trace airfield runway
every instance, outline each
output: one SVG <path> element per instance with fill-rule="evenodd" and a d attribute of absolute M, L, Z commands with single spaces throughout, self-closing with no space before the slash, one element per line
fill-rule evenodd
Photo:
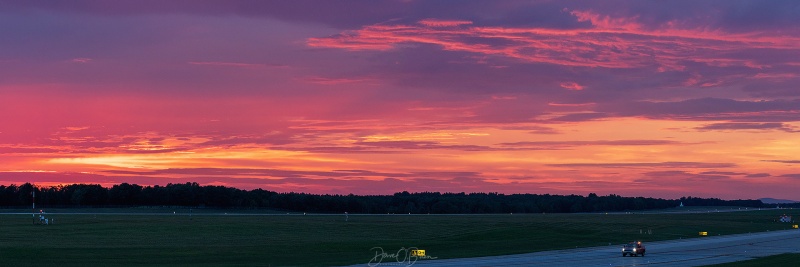
<path fill-rule="evenodd" d="M 660 266 L 667 267 L 700 266 L 746 260 L 766 256 L 785 253 L 800 253 L 800 230 L 790 230 L 722 236 L 713 236 L 698 238 L 646 243 L 647 252 L 645 257 L 621 257 L 621 245 L 550 251 L 514 255 L 438 260 L 420 260 L 413 262 L 413 266 L 439 267 L 452 266 L 572 266 L 576 267 L 587 266 Z M 387 259 L 379 264 L 369 264 L 373 266 L 409 266 L 409 261 L 399 264 L 391 259 Z M 435 251 L 427 251 L 428 256 L 435 256 Z M 368 264 L 360 264 L 355 266 L 364 266 Z"/>

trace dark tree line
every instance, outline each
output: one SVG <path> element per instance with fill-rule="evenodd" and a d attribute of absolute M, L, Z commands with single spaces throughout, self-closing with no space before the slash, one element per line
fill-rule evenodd
<path fill-rule="evenodd" d="M 474 193 L 449 193 L 429 192 L 415 193 L 403 192 L 390 195 L 320 195 L 301 193 L 280 193 L 259 189 L 249 191 L 223 186 L 203 186 L 193 183 L 146 186 L 124 183 L 107 188 L 93 184 L 75 184 L 63 186 L 39 187 L 27 183 L 22 185 L 0 186 L 0 207 L 18 207 L 31 205 L 32 191 L 36 191 L 36 205 L 40 207 L 166 206 L 230 208 L 264 208 L 291 211 L 329 213 L 438 213 L 543 213 L 598 212 L 674 208 L 681 203 L 687 206 L 732 206 L 759 207 L 766 206 L 759 200 L 723 200 L 715 198 L 704 198 L 686 197 L 671 200 L 658 198 L 624 197 L 616 195 L 600 196 L 593 194 L 586 196 L 575 195 Z"/>

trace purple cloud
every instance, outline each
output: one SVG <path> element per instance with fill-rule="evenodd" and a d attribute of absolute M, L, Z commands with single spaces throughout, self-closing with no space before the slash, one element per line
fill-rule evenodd
<path fill-rule="evenodd" d="M 793 132 L 797 131 L 790 126 L 784 123 L 750 123 L 739 122 L 735 123 L 719 123 L 707 124 L 700 127 L 694 128 L 700 130 L 763 130 L 778 130 L 788 132 Z"/>
<path fill-rule="evenodd" d="M 771 177 L 771 175 L 767 173 L 756 173 L 752 174 L 749 174 L 744 177 L 751 178 L 760 178 Z"/>
<path fill-rule="evenodd" d="M 655 163 L 576 163 L 554 164 L 548 164 L 548 166 L 575 168 L 589 167 L 610 168 L 696 168 L 700 169 L 705 168 L 730 168 L 738 166 L 733 163 L 716 163 L 694 162 L 657 162 Z"/>
<path fill-rule="evenodd" d="M 800 121 L 800 13 L 797 1 L 616 1 L 612 4 L 596 1 L 460 1 L 352 0 L 334 1 L 139 0 L 1 1 L 0 29 L 0 114 L 12 114 L 0 120 L 0 176 L 14 176 L 13 170 L 49 171 L 40 177 L 23 173 L 7 180 L 38 179 L 42 181 L 138 181 L 146 184 L 191 181 L 252 187 L 262 184 L 281 189 L 320 192 L 390 193 L 398 188 L 438 190 L 589 192 L 595 188 L 628 193 L 682 194 L 681 178 L 704 182 L 693 189 L 733 196 L 777 191 L 792 194 L 779 175 L 792 172 L 791 150 L 770 150 L 775 176 L 757 171 L 738 154 L 753 153 L 738 140 L 790 143 Z M 115 158 L 145 161 L 149 169 L 123 169 Z M 611 151 L 620 146 L 616 159 L 652 159 L 632 162 L 614 161 L 597 150 Z M 430 134 L 479 133 L 444 141 Z M 367 170 L 361 162 L 374 159 L 387 164 Z M 626 187 L 615 180 L 657 182 Z M 554 164 L 544 166 L 524 160 L 544 157 Z M 718 138 L 732 130 L 743 139 Z M 68 170 L 103 174 L 48 173 Z M 719 160 L 703 160 L 701 155 L 719 155 Z M 594 134 L 597 127 L 620 127 Z M 686 161 L 682 152 L 697 148 Z"/>
<path fill-rule="evenodd" d="M 665 145 L 680 145 L 685 143 L 669 140 L 597 140 L 595 141 L 526 141 L 522 142 L 500 143 L 499 146 L 505 147 L 526 148 L 549 149 L 563 149 L 587 146 L 642 146 Z"/>
<path fill-rule="evenodd" d="M 779 175 L 779 177 L 795 179 L 800 179 L 800 173 L 795 173 L 797 174 L 789 174 Z"/>
<path fill-rule="evenodd" d="M 767 122 L 774 121 L 781 122 L 800 121 L 800 117 L 796 113 L 800 111 L 800 99 L 786 100 L 742 101 L 737 100 L 716 98 L 702 98 L 671 102 L 661 102 L 641 101 L 625 103 L 603 104 L 599 109 L 618 116 L 637 116 L 660 119 L 693 120 L 726 120 L 748 122 Z"/>
<path fill-rule="evenodd" d="M 800 160 L 761 160 L 764 162 L 773 162 L 777 163 L 794 164 L 800 164 Z"/>
<path fill-rule="evenodd" d="M 645 176 L 652 177 L 656 179 L 671 178 L 678 178 L 681 180 L 690 181 L 715 181 L 719 180 L 730 179 L 730 176 L 726 175 L 718 174 L 698 174 L 692 173 L 685 171 L 656 171 L 654 172 L 648 172 L 644 173 Z"/>

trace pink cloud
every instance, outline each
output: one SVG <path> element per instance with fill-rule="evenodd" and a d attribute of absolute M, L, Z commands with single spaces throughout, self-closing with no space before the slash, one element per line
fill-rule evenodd
<path fill-rule="evenodd" d="M 598 103 L 557 103 L 552 102 L 548 103 L 548 106 L 561 107 L 588 107 L 596 105 Z"/>
<path fill-rule="evenodd" d="M 800 75 L 799 75 L 795 73 L 758 73 L 751 78 L 755 79 L 764 79 L 783 80 L 789 80 L 798 78 Z"/>
<path fill-rule="evenodd" d="M 639 17 L 624 18 L 617 18 L 588 11 L 575 10 L 569 13 L 573 15 L 581 22 L 589 22 L 598 30 L 630 32 L 636 32 L 641 31 L 642 25 L 636 22 Z"/>
<path fill-rule="evenodd" d="M 307 44 L 313 47 L 341 48 L 351 50 L 391 50 L 405 43 L 418 43 L 440 45 L 444 50 L 468 52 L 493 56 L 502 56 L 532 62 L 571 66 L 617 68 L 628 68 L 654 66 L 661 71 L 684 70 L 686 62 L 704 63 L 716 67 L 741 66 L 760 69 L 770 66 L 751 59 L 732 58 L 729 51 L 744 51 L 748 49 L 800 50 L 795 44 L 800 42 L 800 38 L 759 32 L 745 33 L 729 33 L 701 28 L 677 28 L 677 23 L 667 23 L 655 29 L 648 29 L 638 22 L 636 17 L 615 18 L 588 11 L 571 11 L 578 21 L 591 23 L 591 28 L 563 29 L 479 26 L 465 21 L 424 20 L 417 25 L 370 25 L 357 30 L 329 37 L 309 38 Z"/>
<path fill-rule="evenodd" d="M 93 60 L 90 58 L 75 58 L 70 61 L 76 63 L 81 63 L 83 64 L 91 62 Z"/>
<path fill-rule="evenodd" d="M 563 82 L 559 84 L 561 87 L 566 89 L 571 90 L 579 91 L 584 89 L 585 87 L 577 83 L 573 82 Z"/>
<path fill-rule="evenodd" d="M 418 21 L 419 24 L 430 27 L 452 27 L 465 25 L 469 25 L 473 23 L 472 21 L 460 20 L 447 20 L 429 19 L 426 19 Z"/>
<path fill-rule="evenodd" d="M 266 65 L 262 64 L 245 63 L 235 62 L 226 62 L 206 61 L 190 61 L 192 62 L 187 62 L 192 65 L 209 66 L 235 67 L 247 68 L 262 67 L 266 67 Z"/>
<path fill-rule="evenodd" d="M 308 77 L 304 80 L 310 83 L 326 85 L 346 84 L 355 83 L 359 83 L 371 80 L 370 79 L 366 79 L 344 78 L 336 78 L 316 77 Z"/>
<path fill-rule="evenodd" d="M 30 26 L 11 31 L 0 64 L 0 114 L 11 114 L 0 119 L 0 173 L 5 181 L 80 182 L 132 182 L 151 184 L 192 181 L 249 188 L 264 186 L 275 190 L 320 193 L 392 193 L 398 190 L 576 193 L 598 192 L 681 196 L 687 189 L 679 183 L 688 179 L 714 197 L 742 197 L 779 191 L 786 196 L 797 190 L 784 184 L 794 162 L 790 150 L 757 147 L 790 142 L 800 117 L 797 85 L 800 52 L 796 13 L 780 13 L 782 4 L 750 3 L 768 9 L 741 8 L 740 3 L 655 3 L 635 1 L 618 6 L 592 2 L 528 1 L 466 3 L 448 9 L 433 1 L 365 1 L 346 5 L 331 2 L 309 11 L 307 2 L 253 2 L 207 1 L 197 4 L 143 4 L 137 1 L 58 6 L 43 2 L 21 1 L 9 7 L 13 24 Z M 752 162 L 753 150 L 776 162 Z"/>
<path fill-rule="evenodd" d="M 515 100 L 518 98 L 515 96 L 503 96 L 493 95 L 492 98 L 494 100 Z"/>

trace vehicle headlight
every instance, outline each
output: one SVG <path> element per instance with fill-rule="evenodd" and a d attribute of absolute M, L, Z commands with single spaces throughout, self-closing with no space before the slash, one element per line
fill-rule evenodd
<path fill-rule="evenodd" d="M 637 249 L 635 248 L 634 247 L 633 252 L 636 252 Z"/>

